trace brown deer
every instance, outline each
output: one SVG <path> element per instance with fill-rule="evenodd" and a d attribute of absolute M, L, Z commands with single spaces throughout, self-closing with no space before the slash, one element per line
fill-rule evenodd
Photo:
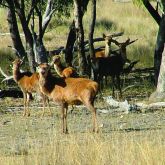
<path fill-rule="evenodd" d="M 66 77 L 64 78 L 71 77 L 78 77 L 78 74 L 77 74 L 75 69 L 74 68 L 69 66 L 70 67 L 64 67 L 61 62 L 61 57 L 59 55 L 55 55 L 52 60 L 51 66 L 52 65 L 54 65 L 54 68 L 59 76 L 62 77 Z"/>
<path fill-rule="evenodd" d="M 63 133 L 68 133 L 67 122 L 67 115 L 68 105 L 77 105 L 81 103 L 82 103 L 92 112 L 93 120 L 93 131 L 96 132 L 98 131 L 97 123 L 96 118 L 96 110 L 94 107 L 94 102 L 96 95 L 98 91 L 98 84 L 95 82 L 91 80 L 84 78 L 59 78 L 52 76 L 51 72 L 50 71 L 50 66 L 46 63 L 44 63 L 39 65 L 38 70 L 40 76 L 39 80 L 39 84 L 42 92 L 50 98 L 54 100 L 53 101 L 58 103 L 61 107 L 62 117 L 62 129 Z"/>
<path fill-rule="evenodd" d="M 103 32 L 103 37 L 105 41 L 105 50 L 100 50 L 95 52 L 95 56 L 96 58 L 101 57 L 107 57 L 111 55 L 111 43 L 116 41 L 112 38 L 119 36 L 120 36 L 124 33 L 120 32 L 122 33 L 116 33 L 109 35 L 105 35 Z"/>
<path fill-rule="evenodd" d="M 37 73 L 23 72 L 22 74 L 20 71 L 20 66 L 22 65 L 23 61 L 20 59 L 16 59 L 13 63 L 13 77 L 15 81 L 21 89 L 23 93 L 24 103 L 24 111 L 23 116 L 30 116 L 29 103 L 31 94 L 34 92 L 41 94 L 43 101 L 43 112 L 42 116 L 44 116 L 45 110 L 45 104 L 46 100 L 48 103 L 48 98 L 42 93 L 41 92 L 39 86 L 39 74 Z M 49 108 L 49 110 L 52 115 L 50 108 L 50 107 Z M 49 102 L 48 105 L 49 106 Z"/>

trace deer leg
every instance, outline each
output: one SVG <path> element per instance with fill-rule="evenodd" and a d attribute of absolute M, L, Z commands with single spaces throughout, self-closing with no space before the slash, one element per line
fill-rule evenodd
<path fill-rule="evenodd" d="M 42 92 L 41 95 L 43 102 L 43 109 L 42 118 L 44 116 L 45 112 L 45 106 L 46 98 L 44 94 Z"/>
<path fill-rule="evenodd" d="M 61 113 L 62 125 L 62 133 L 64 133 L 64 105 L 62 103 L 61 108 Z"/>
<path fill-rule="evenodd" d="M 92 102 L 88 100 L 88 102 L 87 100 L 84 104 L 86 105 L 87 109 L 89 109 L 92 113 L 93 127 L 93 132 L 97 132 L 96 133 L 98 132 L 98 127 L 96 115 L 96 109 L 94 107 L 94 103 L 93 102 L 95 101 L 92 101 Z"/>
<path fill-rule="evenodd" d="M 23 116 L 26 116 L 26 107 L 27 109 L 26 105 L 27 97 L 27 93 L 25 92 L 23 92 L 23 97 L 24 107 L 24 111 Z"/>
<path fill-rule="evenodd" d="M 52 110 L 51 110 L 49 102 L 49 99 L 46 95 L 45 97 L 48 107 L 50 115 L 51 116 L 53 116 Z"/>
<path fill-rule="evenodd" d="M 30 100 L 30 93 L 27 93 L 27 109 L 28 111 L 27 116 L 31 116 L 30 115 L 29 102 Z"/>
<path fill-rule="evenodd" d="M 112 77 L 112 95 L 114 98 L 115 95 L 115 91 L 114 93 L 115 90 L 115 86 L 114 88 L 115 84 L 115 79 L 114 81 L 115 77 L 113 75 Z"/>
<path fill-rule="evenodd" d="M 67 122 L 67 115 L 68 105 L 67 105 L 64 103 L 62 103 L 61 110 L 62 126 L 62 132 L 64 133 L 68 133 Z"/>
<path fill-rule="evenodd" d="M 67 120 L 67 115 L 68 109 L 68 105 L 65 105 L 64 111 L 64 115 L 65 125 L 65 133 L 67 134 L 68 133 Z"/>
<path fill-rule="evenodd" d="M 103 88 L 103 76 L 101 76 L 99 74 L 98 78 L 99 88 L 100 92 Z"/>
<path fill-rule="evenodd" d="M 120 94 L 120 98 L 122 98 L 122 93 L 120 81 L 120 76 L 119 75 L 115 78 L 117 78 L 117 83 Z"/>

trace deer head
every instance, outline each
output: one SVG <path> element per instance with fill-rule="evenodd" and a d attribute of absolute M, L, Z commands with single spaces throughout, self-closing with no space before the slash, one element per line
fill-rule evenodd
<path fill-rule="evenodd" d="M 20 67 L 23 63 L 24 61 L 24 56 L 22 59 L 18 58 L 13 61 L 12 63 L 13 65 L 13 70 L 15 68 L 16 69 Z"/>
<path fill-rule="evenodd" d="M 37 70 L 40 76 L 45 78 L 45 76 L 46 78 L 48 74 L 51 66 L 47 63 L 41 63 L 43 64 L 39 64 L 37 68 Z"/>

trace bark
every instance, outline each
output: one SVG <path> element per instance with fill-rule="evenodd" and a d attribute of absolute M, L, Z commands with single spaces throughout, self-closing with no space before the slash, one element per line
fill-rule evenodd
<path fill-rule="evenodd" d="M 154 58 L 154 62 L 155 74 L 154 72 L 155 80 L 155 85 L 157 85 L 158 78 L 159 74 L 161 61 L 162 57 L 162 53 L 164 48 L 165 38 L 165 15 L 163 15 L 161 20 L 158 33 L 157 38 L 155 51 Z"/>
<path fill-rule="evenodd" d="M 15 14 L 13 1 L 9 0 L 7 0 L 8 6 L 9 6 L 8 11 L 7 20 L 9 25 L 9 29 L 10 31 L 11 37 L 13 44 L 14 48 L 16 49 L 19 54 L 18 53 L 19 58 L 20 56 L 22 57 L 26 55 L 25 50 L 22 43 L 19 32 L 17 22 L 16 16 Z"/>
<path fill-rule="evenodd" d="M 73 20 L 71 27 L 70 25 L 70 30 L 68 36 L 66 47 L 65 52 L 65 57 L 66 65 L 68 66 L 72 66 L 73 54 L 74 42 L 75 44 L 76 38 L 76 34 L 74 21 Z"/>
<path fill-rule="evenodd" d="M 24 7 L 23 0 L 22 2 L 21 0 L 22 4 L 18 4 L 20 3 L 16 0 L 14 1 L 15 3 L 15 7 L 19 18 L 22 26 L 23 31 L 25 35 L 26 44 L 27 56 L 29 64 L 29 65 L 31 72 L 35 72 L 35 62 L 33 48 L 33 39 L 32 34 L 28 26 L 28 23 L 26 19 Z"/>
<path fill-rule="evenodd" d="M 88 37 L 89 39 L 89 49 L 90 57 L 95 57 L 94 47 L 93 42 L 93 37 L 95 24 L 96 18 L 96 0 L 92 0 L 91 3 L 92 3 L 91 18 L 92 18 L 90 26 L 89 30 L 90 28 Z"/>
<path fill-rule="evenodd" d="M 85 55 L 84 46 L 84 32 L 82 20 L 83 16 L 82 5 L 82 0 L 74 0 L 74 7 L 75 5 L 74 11 L 75 25 L 76 31 L 77 45 L 78 49 L 79 65 L 79 70 L 81 75 L 85 74 L 86 72 L 86 68 L 87 64 Z"/>
<path fill-rule="evenodd" d="M 76 36 L 75 23 L 73 19 L 72 25 L 71 23 L 70 29 L 67 40 L 65 52 L 65 58 L 66 64 L 67 66 L 71 66 L 72 64 L 73 57 L 73 53 L 74 45 L 76 40 Z M 83 0 L 83 11 L 82 16 L 83 16 L 87 8 L 87 6 L 89 2 L 89 0 Z"/>
<path fill-rule="evenodd" d="M 160 68 L 160 72 L 159 74 L 157 87 L 155 92 L 151 94 L 150 98 L 149 99 L 150 102 L 154 102 L 165 101 L 165 79 L 164 81 L 165 75 L 165 43 L 164 46 L 164 50 L 162 56 L 161 64 Z"/>
<path fill-rule="evenodd" d="M 94 42 L 93 40 L 94 30 L 96 18 L 96 0 L 92 0 L 91 3 L 91 8 L 92 6 L 91 13 L 91 24 L 89 26 L 88 43 L 89 41 L 89 56 L 87 58 L 88 66 L 87 71 L 88 69 L 88 76 L 91 77 L 91 63 L 90 58 L 94 58 L 95 57 Z"/>
<path fill-rule="evenodd" d="M 160 25 L 161 19 L 161 17 L 157 11 L 157 9 L 156 11 L 150 3 L 149 0 L 143 0 L 143 3 L 146 8 L 150 14 L 154 19 L 157 23 L 159 25 Z"/>

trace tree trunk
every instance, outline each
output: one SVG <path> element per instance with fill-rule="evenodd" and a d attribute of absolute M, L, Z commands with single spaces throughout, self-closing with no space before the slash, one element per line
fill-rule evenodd
<path fill-rule="evenodd" d="M 18 13 L 17 11 L 22 27 L 23 31 L 25 35 L 26 44 L 27 56 L 29 64 L 29 65 L 31 72 L 35 72 L 35 61 L 33 47 L 33 40 L 32 33 L 31 33 L 26 20 L 25 14 L 23 10 L 17 9 Z"/>
<path fill-rule="evenodd" d="M 157 85 L 158 78 L 159 74 L 161 61 L 162 57 L 162 53 L 164 48 L 165 38 L 165 15 L 163 15 L 159 26 L 159 29 L 157 37 L 155 52 L 154 57 L 154 61 L 155 75 L 154 73 L 155 79 L 155 85 Z"/>
<path fill-rule="evenodd" d="M 81 75 L 85 74 L 86 72 L 86 68 L 87 64 L 85 55 L 84 46 L 84 32 L 82 20 L 83 16 L 82 5 L 82 0 L 74 0 L 74 4 L 75 8 L 74 10 L 75 26 L 76 30 L 77 44 L 78 51 L 79 65 L 79 71 Z"/>
<path fill-rule="evenodd" d="M 65 52 L 65 60 L 67 65 L 70 66 L 72 65 L 73 55 L 73 50 L 76 39 L 76 35 L 75 24 L 74 19 L 71 26 L 70 25 L 70 30 L 68 36 L 66 47 Z M 82 18 L 87 8 L 89 1 L 90 0 L 83 0 L 83 9 Z"/>
<path fill-rule="evenodd" d="M 143 3 L 146 8 L 150 14 L 154 19 L 157 23 L 159 25 L 160 25 L 161 17 L 157 11 L 158 10 L 155 10 L 149 1 L 150 0 L 143 0 Z"/>
<path fill-rule="evenodd" d="M 89 30 L 89 36 L 88 34 L 89 44 L 89 49 L 90 57 L 95 57 L 94 47 L 93 42 L 93 37 L 95 24 L 96 18 L 96 0 L 93 0 L 91 1 L 92 5 L 91 3 L 92 7 L 91 14 L 91 18 L 92 18 Z"/>
<path fill-rule="evenodd" d="M 47 63 L 48 61 L 47 56 L 47 52 L 45 47 L 43 43 L 39 38 L 38 40 L 38 36 L 33 42 L 34 45 L 33 48 L 35 56 L 35 60 L 38 64 L 43 63 Z"/>
<path fill-rule="evenodd" d="M 160 69 L 160 71 L 158 79 L 157 87 L 155 92 L 151 94 L 151 95 L 149 99 L 150 102 L 158 102 L 165 101 L 165 78 L 164 80 L 165 76 L 165 43 L 163 49 L 164 47 L 164 50 L 162 56 L 161 64 Z"/>
<path fill-rule="evenodd" d="M 66 65 L 68 66 L 72 66 L 73 54 L 74 42 L 75 44 L 76 39 L 76 35 L 75 24 L 73 20 L 71 27 L 70 25 L 70 30 L 68 36 L 66 47 L 65 52 L 65 57 Z"/>
<path fill-rule="evenodd" d="M 20 59 L 20 55 L 22 57 L 26 55 L 26 53 L 21 40 L 18 28 L 16 17 L 14 9 L 14 6 L 13 1 L 9 0 L 7 2 L 9 7 L 8 12 L 7 19 L 8 23 L 11 36 L 11 37 L 13 44 L 14 48 L 18 51 L 19 55 L 18 55 Z"/>
<path fill-rule="evenodd" d="M 96 57 L 95 56 L 95 51 L 93 41 L 93 37 L 95 24 L 96 18 L 96 0 L 92 0 L 91 3 L 91 8 L 92 6 L 91 13 L 91 24 L 89 26 L 88 43 L 89 41 L 89 56 L 87 56 L 88 66 L 88 74 L 90 78 L 91 76 L 91 63 L 90 58 Z"/>

